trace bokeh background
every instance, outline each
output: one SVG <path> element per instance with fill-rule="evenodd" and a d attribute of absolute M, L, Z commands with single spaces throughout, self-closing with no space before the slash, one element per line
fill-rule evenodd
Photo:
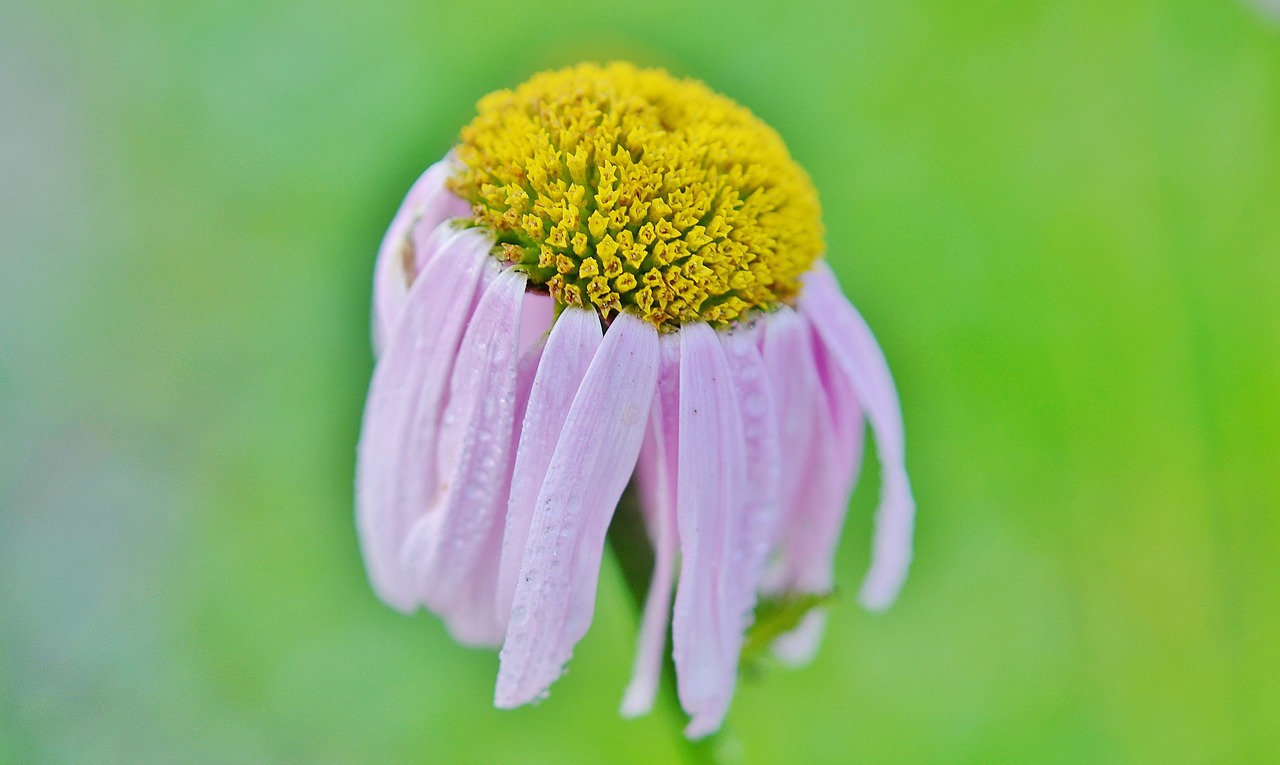
<path fill-rule="evenodd" d="M 381 233 L 409 183 L 448 149 L 479 96 L 548 66 L 623 57 L 699 77 L 748 105 L 782 133 L 823 194 L 831 262 L 881 338 L 901 388 L 920 516 L 915 570 L 899 604 L 883 616 L 863 613 L 851 597 L 866 563 L 876 471 L 855 496 L 838 566 L 844 588 L 816 663 L 744 683 L 730 718 L 752 763 L 1255 763 L 1280 761 L 1280 12 L 1236 0 L 809 4 L 514 2 L 2 2 L 0 25 L 0 763 L 656 763 L 678 756 L 663 717 L 623 722 L 615 713 L 631 660 L 634 620 L 615 568 L 606 566 L 595 625 L 545 704 L 508 713 L 490 707 L 496 656 L 455 646 L 430 614 L 406 618 L 378 604 L 365 582 L 351 520 L 354 447 L 370 368 L 368 317 L 371 264 Z"/>

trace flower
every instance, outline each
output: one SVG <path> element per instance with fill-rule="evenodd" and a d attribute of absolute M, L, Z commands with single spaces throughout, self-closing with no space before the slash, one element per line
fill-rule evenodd
<path fill-rule="evenodd" d="M 466 645 L 501 647 L 495 705 L 510 708 L 544 697 L 590 625 L 607 529 L 624 489 L 635 478 L 656 559 L 623 714 L 643 714 L 653 703 L 670 630 L 679 699 L 692 718 L 686 733 L 697 738 L 721 726 L 735 688 L 740 651 L 759 598 L 832 591 L 834 551 L 861 459 L 865 421 L 872 426 L 884 475 L 871 568 L 859 595 L 866 607 L 881 609 L 895 599 L 909 564 L 914 506 L 904 465 L 901 416 L 895 388 L 877 342 L 819 257 L 823 246 L 817 194 L 777 134 L 742 107 L 696 82 L 625 64 L 580 66 L 536 76 L 516 89 L 487 95 L 454 151 L 415 182 L 383 241 L 375 269 L 373 328 L 378 355 L 357 456 L 357 519 L 364 558 L 377 595 L 403 612 L 427 607 Z M 813 653 L 822 629 L 821 608 L 773 644 L 780 658 L 800 663 Z"/>

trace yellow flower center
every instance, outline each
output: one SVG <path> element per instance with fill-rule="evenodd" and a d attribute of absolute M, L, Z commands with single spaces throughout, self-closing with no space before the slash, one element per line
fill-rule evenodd
<path fill-rule="evenodd" d="M 741 106 L 696 81 L 675 79 L 666 72 L 617 63 L 602 67 L 590 64 L 539 74 L 513 90 L 498 91 L 480 100 L 476 117 L 462 132 L 457 154 L 462 168 L 450 186 L 473 206 L 475 224 L 491 228 L 499 245 L 496 255 L 527 272 L 533 285 L 543 285 L 560 305 L 592 306 L 605 318 L 629 310 L 665 332 L 698 320 L 726 326 L 753 309 L 768 310 L 795 297 L 801 277 L 823 249 L 819 201 L 808 175 L 791 158 L 778 134 Z"/>

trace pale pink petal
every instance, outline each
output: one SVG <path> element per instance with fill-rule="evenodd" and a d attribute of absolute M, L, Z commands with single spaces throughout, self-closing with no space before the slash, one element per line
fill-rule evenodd
<path fill-rule="evenodd" d="M 524 418 L 514 464 L 505 535 L 502 544 L 497 607 L 501 613 L 509 614 L 515 596 L 517 580 L 523 563 L 535 506 L 547 476 L 547 471 L 575 397 L 602 340 L 601 320 L 593 309 L 566 308 L 552 327 L 530 394 L 530 402 Z"/>
<path fill-rule="evenodd" d="M 807 274 L 801 305 L 839 370 L 847 376 L 872 425 L 882 469 L 882 494 L 877 515 L 871 567 L 860 591 L 860 600 L 867 608 L 878 610 L 888 607 L 896 598 L 905 579 L 910 563 L 915 506 L 904 462 L 902 417 L 897 393 L 883 353 L 866 323 L 841 292 L 830 269 L 821 263 Z"/>
<path fill-rule="evenodd" d="M 757 590 L 762 578 L 765 563 L 780 522 L 781 486 L 779 420 L 787 414 L 777 404 L 766 364 L 761 354 L 754 329 L 740 328 L 734 331 L 718 333 L 732 375 L 735 399 L 739 409 L 743 432 L 747 470 L 741 502 L 733 517 L 734 526 L 729 559 L 727 586 L 731 611 L 739 620 L 739 628 L 734 634 L 738 643 L 733 652 L 735 665 L 743 633 L 753 621 Z"/>
<path fill-rule="evenodd" d="M 788 514 L 782 533 L 786 533 L 793 519 L 797 519 L 803 509 L 799 503 L 799 496 L 811 468 L 815 423 L 823 394 L 810 340 L 808 324 L 790 308 L 785 306 L 768 316 L 765 322 L 763 354 L 774 392 L 776 405 L 780 414 L 779 429 L 781 464 L 781 497 Z"/>
<path fill-rule="evenodd" d="M 495 616 L 495 598 L 497 582 L 497 566 L 479 565 L 471 573 L 470 577 L 460 585 L 458 596 L 446 611 L 439 613 L 451 635 L 459 644 L 473 647 L 498 648 L 502 641 L 506 623 Z M 479 547 L 477 559 L 483 561 L 495 561 L 499 558 L 503 530 L 501 522 L 495 522 Z"/>
<path fill-rule="evenodd" d="M 457 233 L 442 245 L 442 253 L 413 285 L 399 322 L 399 330 L 376 366 L 366 406 L 358 450 L 356 505 L 361 547 L 374 589 L 385 602 L 401 610 L 411 610 L 417 602 L 400 558 L 401 547 L 415 518 L 425 510 L 426 485 L 434 483 L 434 461 L 410 463 L 413 443 L 432 443 L 445 389 L 471 309 L 472 300 L 484 265 L 492 260 L 487 253 L 492 243 L 477 230 Z"/>
<path fill-rule="evenodd" d="M 865 426 L 847 378 L 831 365 L 808 320 L 786 308 L 770 316 L 766 325 L 765 356 L 779 401 L 783 431 L 784 517 L 780 537 L 780 555 L 766 589 L 773 593 L 795 592 L 825 594 L 834 588 L 834 557 L 860 463 L 862 435 Z M 815 609 L 798 628 L 774 641 L 773 653 L 786 664 L 807 663 L 816 652 L 825 622 L 825 609 Z"/>
<path fill-rule="evenodd" d="M 467 614 L 469 642 L 497 645 L 504 627 L 496 622 L 494 602 L 496 577 L 487 570 L 497 567 L 511 466 L 511 446 L 517 395 L 517 370 L 520 320 L 526 275 L 510 269 L 497 273 L 481 297 L 460 348 L 449 387 L 449 400 L 439 426 L 436 456 L 439 485 L 424 514 L 411 529 L 402 553 L 422 602 L 452 624 L 454 612 Z M 486 588 L 468 587 L 476 578 L 490 582 Z M 476 624 L 474 614 L 485 615 L 488 623 Z M 499 269 L 498 261 L 491 259 L 489 269 Z"/>
<path fill-rule="evenodd" d="M 450 631 L 459 642 L 468 645 L 498 647 L 505 633 L 510 609 L 510 601 L 503 605 L 499 601 L 498 579 L 499 569 L 498 565 L 484 565 L 464 584 L 465 590 L 446 616 L 446 623 Z M 535 376 L 543 350 L 543 343 L 537 343 L 523 351 L 517 367 L 516 397 L 514 425 L 510 434 L 511 444 L 509 456 L 514 457 L 520 434 L 519 423 L 524 420 Z M 500 559 L 506 524 L 500 522 L 494 524 L 480 557 L 481 561 L 493 562 Z M 522 326 L 528 314 L 527 309 L 522 316 Z M 508 493 L 505 484 L 503 494 Z"/>
<path fill-rule="evenodd" d="M 782 579 L 775 591 L 824 594 L 834 590 L 834 562 L 841 530 L 848 513 L 848 505 L 861 456 L 860 446 L 863 421 L 856 409 L 851 410 L 858 426 L 852 439 L 841 437 L 845 428 L 837 427 L 836 418 L 820 389 L 819 414 L 812 422 L 812 442 L 808 464 L 804 470 L 805 479 L 786 515 L 787 526 L 782 543 Z M 774 655 L 787 664 L 806 664 L 816 653 L 825 623 L 825 608 L 818 607 L 810 613 L 797 629 L 780 637 L 773 645 Z"/>
<path fill-rule="evenodd" d="M 855 408 L 850 410 L 856 429 L 838 427 L 834 409 L 824 402 L 819 419 L 814 421 L 814 447 L 806 481 L 800 491 L 784 544 L 784 559 L 787 576 L 785 591 L 825 595 L 835 590 L 834 573 L 835 555 L 862 456 L 861 448 L 864 423 L 861 413 Z M 802 665 L 811 661 L 818 649 L 826 622 L 826 607 L 815 607 L 796 629 L 779 637 L 772 646 L 773 655 L 785 664 Z"/>
<path fill-rule="evenodd" d="M 427 169 L 411 187 L 382 240 L 374 269 L 373 319 L 372 323 L 375 354 L 380 353 L 386 345 L 403 309 L 409 288 L 426 263 L 427 242 L 442 222 L 449 218 L 468 214 L 467 204 L 445 188 L 446 179 L 456 170 L 456 162 L 451 155 Z"/>
<path fill-rule="evenodd" d="M 733 573 L 731 565 L 735 515 L 743 506 L 747 472 L 743 427 L 729 366 L 714 330 L 702 323 L 681 327 L 680 411 L 677 492 L 677 514 L 682 560 L 673 616 L 673 650 L 680 702 L 692 718 L 685 732 L 691 737 L 701 737 L 719 728 L 736 680 L 737 647 L 743 625 L 725 586 Z"/>
<path fill-rule="evenodd" d="M 539 698 L 558 677 L 590 622 L 607 528 L 617 503 L 635 467 L 655 389 L 658 364 L 658 333 L 650 326 L 626 313 L 615 318 L 586 374 L 568 414 L 536 504 L 500 664 L 494 704 L 505 709 Z"/>
<path fill-rule="evenodd" d="M 521 355 L 525 353 L 538 342 L 544 339 L 551 328 L 555 314 L 555 305 L 553 299 L 548 295 L 531 291 L 527 291 L 524 297 L 520 328 L 521 329 L 520 346 Z"/>
<path fill-rule="evenodd" d="M 678 540 L 675 515 L 679 409 L 679 332 L 660 337 L 660 363 L 655 400 L 637 466 L 636 477 L 642 507 L 655 554 L 654 568 L 638 632 L 637 649 L 632 676 L 623 698 L 621 714 L 627 718 L 647 714 L 652 708 L 658 688 L 670 622 L 676 556 Z"/>
<path fill-rule="evenodd" d="M 782 550 L 780 579 L 772 583 L 772 589 L 824 594 L 832 589 L 834 555 L 860 460 L 860 435 L 864 427 L 856 402 L 846 395 L 851 389 L 838 369 L 832 372 L 807 320 L 785 309 L 770 317 L 766 331 L 765 354 L 778 397 L 784 438 L 783 458 L 785 502 L 785 518 L 782 530 Z"/>
<path fill-rule="evenodd" d="M 793 309 L 783 306 L 765 318 L 762 336 L 762 353 L 774 393 L 776 406 L 779 413 L 781 519 L 776 529 L 775 547 L 777 551 L 761 583 L 762 592 L 776 594 L 794 588 L 799 561 L 794 549 L 796 535 L 802 532 L 807 507 L 802 502 L 802 493 L 811 476 L 817 414 L 822 395 L 820 381 L 810 345 L 808 325 Z"/>
<path fill-rule="evenodd" d="M 417 272 L 420 273 L 438 250 L 425 245 L 439 228 L 452 219 L 470 217 L 472 213 L 470 205 L 452 192 L 444 181 L 457 173 L 460 165 L 451 151 L 439 164 L 447 167 L 446 175 L 440 185 L 433 189 L 434 193 L 422 207 L 420 217 L 412 224 L 411 235 L 414 246 L 414 264 Z"/>

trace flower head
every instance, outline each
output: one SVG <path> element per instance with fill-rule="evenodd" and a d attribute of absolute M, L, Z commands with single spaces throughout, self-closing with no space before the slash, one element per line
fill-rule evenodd
<path fill-rule="evenodd" d="M 463 132 L 457 154 L 464 167 L 450 186 L 473 205 L 475 221 L 492 229 L 507 261 L 516 264 L 563 305 L 592 307 L 606 319 L 625 310 L 668 332 L 698 320 L 722 327 L 745 318 L 748 312 L 793 301 L 800 288 L 800 278 L 822 251 L 819 203 L 808 176 L 790 157 L 778 134 L 744 108 L 693 80 L 676 80 L 663 72 L 616 64 L 606 68 L 585 66 L 537 75 L 513 91 L 500 91 L 481 100 L 477 118 Z"/>
<path fill-rule="evenodd" d="M 831 592 L 833 556 L 861 456 L 865 421 L 873 427 L 884 475 L 872 565 L 860 595 L 867 607 L 884 608 L 896 597 L 909 563 L 914 506 L 903 462 L 900 408 L 883 354 L 821 260 L 822 235 L 817 194 L 776 133 L 743 108 L 699 83 L 620 63 L 539 74 L 518 88 L 486 96 L 456 149 L 415 183 L 385 237 L 375 270 L 374 341 L 380 355 L 367 402 L 357 469 L 357 512 L 363 552 L 373 585 L 385 602 L 408 612 L 422 605 L 441 616 L 459 642 L 502 648 L 496 705 L 513 707 L 545 696 L 591 622 L 606 532 L 627 483 L 637 485 L 656 559 L 623 713 L 641 714 L 652 705 L 669 630 L 680 701 L 692 717 L 687 733 L 696 737 L 719 728 L 732 698 L 742 646 L 759 598 Z M 783 660 L 804 661 L 816 649 L 823 622 L 817 609 L 772 645 Z"/>

